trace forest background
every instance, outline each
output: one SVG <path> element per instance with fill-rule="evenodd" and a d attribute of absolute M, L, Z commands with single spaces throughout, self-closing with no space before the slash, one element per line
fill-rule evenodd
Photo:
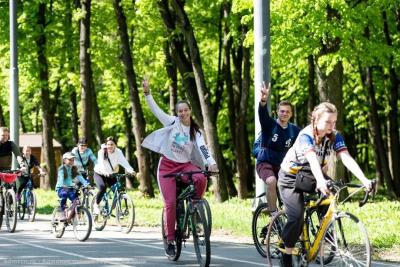
<path fill-rule="evenodd" d="M 20 126 L 21 132 L 41 132 L 43 137 L 44 162 L 49 174 L 41 185 L 43 189 L 54 188 L 56 169 L 52 141 L 53 137 L 61 143 L 63 151 L 71 150 L 81 135 L 89 138 L 91 148 L 96 152 L 106 137 L 112 135 L 119 138 L 118 145 L 138 172 L 139 190 L 144 195 L 153 197 L 158 156 L 139 146 L 145 135 L 161 126 L 146 106 L 141 89 L 142 80 L 149 77 L 153 95 L 163 109 L 172 113 L 177 99 L 186 98 L 190 100 L 196 121 L 204 128 L 208 143 L 221 171 L 218 177 L 213 178 L 211 190 L 217 201 L 222 202 L 234 196 L 245 198 L 254 196 L 254 160 L 251 155 L 251 147 L 254 140 L 254 95 L 260 92 L 253 84 L 253 0 L 105 0 L 101 1 L 81 0 L 33 0 L 18 2 L 18 39 Z M 281 99 L 288 99 L 295 105 L 293 122 L 302 127 L 306 125 L 313 106 L 322 101 L 329 101 L 335 104 L 339 111 L 337 127 L 344 135 L 349 150 L 369 177 L 377 177 L 384 195 L 393 200 L 400 197 L 399 95 L 400 69 L 400 2 L 396 0 L 326 0 L 302 1 L 271 0 L 271 75 L 272 83 L 271 110 Z M 8 1 L 0 1 L 0 125 L 9 125 L 9 40 Z M 339 169 L 338 176 L 351 179 L 350 175 Z"/>

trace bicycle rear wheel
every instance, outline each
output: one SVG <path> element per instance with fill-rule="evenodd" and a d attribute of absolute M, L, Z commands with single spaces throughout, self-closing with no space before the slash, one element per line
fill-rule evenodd
<path fill-rule="evenodd" d="M 328 224 L 321 242 L 320 252 L 320 256 L 323 260 L 321 262 L 321 266 L 370 266 L 371 262 L 371 249 L 367 232 L 364 226 L 357 217 L 347 212 L 342 212 Z M 330 259 L 329 263 L 327 263 L 326 259 Z"/>
<path fill-rule="evenodd" d="M 117 221 L 120 226 L 122 232 L 125 233 L 129 233 L 132 229 L 134 224 L 135 216 L 135 209 L 133 201 L 128 194 L 124 193 L 119 195 L 118 203 L 116 207 L 116 217 Z"/>
<path fill-rule="evenodd" d="M 102 199 L 102 201 L 98 204 L 100 212 L 100 214 L 94 214 L 93 210 L 93 206 L 96 200 L 96 198 L 94 197 L 91 204 L 91 213 L 93 217 L 93 222 L 94 226 L 97 231 L 102 231 L 106 225 L 108 217 L 108 211 L 106 203 L 107 200 Z"/>
<path fill-rule="evenodd" d="M 74 216 L 72 223 L 75 237 L 80 241 L 84 241 L 88 239 L 91 233 L 92 225 L 92 219 L 90 214 L 88 210 L 84 207 L 80 206 L 81 207 L 77 207 L 77 211 L 75 215 Z"/>
<path fill-rule="evenodd" d="M 281 210 L 273 217 L 271 219 L 269 224 L 265 242 L 266 244 L 266 254 L 268 261 L 269 266 L 272 266 L 272 259 L 281 258 L 282 253 L 284 250 L 284 246 L 283 241 L 281 236 L 282 234 L 283 228 L 286 223 L 287 219 L 286 213 Z"/>
<path fill-rule="evenodd" d="M 21 199 L 19 203 L 17 203 L 17 206 L 18 216 L 20 220 L 24 220 L 25 215 L 26 211 L 26 201 L 27 201 L 26 197 L 26 193 L 25 189 L 24 189 L 21 194 Z"/>
<path fill-rule="evenodd" d="M 192 230 L 194 246 L 198 262 L 201 267 L 209 266 L 211 257 L 210 238 L 208 227 L 204 210 L 202 205 L 195 205 L 195 212 L 191 216 L 191 230 Z"/>
<path fill-rule="evenodd" d="M 180 226 L 177 226 L 175 230 L 175 242 L 176 248 L 175 255 L 174 257 L 168 256 L 168 259 L 172 261 L 177 261 L 179 258 L 181 254 L 182 244 L 182 235 L 181 231 L 177 228 Z M 168 245 L 166 233 L 165 228 L 166 228 L 166 224 L 164 224 L 165 220 L 164 217 L 164 208 L 162 211 L 161 221 L 162 235 L 164 247 L 165 251 L 167 251 Z M 179 215 L 178 213 L 182 212 L 183 214 L 184 210 L 183 209 L 180 211 L 179 212 L 177 208 L 177 219 Z"/>
<path fill-rule="evenodd" d="M 252 235 L 254 244 L 257 250 L 260 254 L 263 257 L 267 257 L 266 248 L 266 238 L 268 230 L 268 227 L 271 220 L 270 214 L 268 210 L 268 203 L 261 203 L 256 209 L 253 215 L 252 222 Z"/>
<path fill-rule="evenodd" d="M 27 214 L 29 222 L 33 222 L 35 220 L 37 204 L 37 200 L 35 192 L 31 190 L 29 190 L 27 194 L 27 204 L 26 202 L 27 208 Z"/>
<path fill-rule="evenodd" d="M 14 232 L 16 228 L 17 218 L 17 206 L 15 193 L 13 189 L 9 189 L 6 191 L 5 200 L 5 217 L 7 229 L 10 233 Z"/>
<path fill-rule="evenodd" d="M 60 238 L 63 236 L 65 229 L 65 222 L 60 221 L 61 212 L 60 208 L 56 207 L 58 208 L 54 208 L 52 215 L 51 228 L 52 226 L 52 232 L 55 236 L 56 238 Z"/>

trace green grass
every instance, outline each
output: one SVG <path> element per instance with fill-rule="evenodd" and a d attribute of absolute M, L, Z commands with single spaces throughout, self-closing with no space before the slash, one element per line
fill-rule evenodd
<path fill-rule="evenodd" d="M 400 261 L 399 257 L 400 253 L 400 202 L 396 201 L 390 201 L 384 198 L 377 198 L 374 202 L 370 202 L 360 209 L 357 202 L 347 203 L 339 207 L 343 210 L 348 211 L 355 215 L 363 222 L 367 229 L 371 243 L 374 249 L 374 258 L 379 259 L 388 259 Z M 252 199 L 241 200 L 236 198 L 233 198 L 223 203 L 217 203 L 210 194 L 205 197 L 209 200 L 212 212 L 213 224 L 213 230 L 219 230 L 234 237 L 251 237 L 251 232 L 252 210 L 251 212 Z M 135 213 L 136 211 L 135 225 L 143 226 L 160 227 L 161 213 L 163 204 L 160 195 L 153 199 L 143 198 L 137 190 L 135 191 L 128 191 L 135 204 Z M 50 214 L 55 206 L 58 205 L 57 196 L 54 191 L 45 191 L 37 189 L 36 191 L 38 198 L 38 212 L 42 214 Z"/>

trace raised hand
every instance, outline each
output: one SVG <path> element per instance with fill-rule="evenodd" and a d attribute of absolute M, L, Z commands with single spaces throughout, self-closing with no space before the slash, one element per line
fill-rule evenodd
<path fill-rule="evenodd" d="M 142 87 L 143 85 L 143 93 L 146 95 L 150 94 L 149 83 L 149 82 L 147 78 L 143 81 Z"/>
<path fill-rule="evenodd" d="M 271 84 L 269 83 L 267 84 L 264 80 L 263 85 L 263 87 L 261 89 L 261 102 L 266 102 L 269 96 L 271 87 Z"/>

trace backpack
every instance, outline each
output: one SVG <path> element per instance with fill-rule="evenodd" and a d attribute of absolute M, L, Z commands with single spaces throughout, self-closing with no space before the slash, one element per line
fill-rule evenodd
<path fill-rule="evenodd" d="M 261 150 L 261 140 L 262 135 L 260 133 L 259 135 L 255 141 L 253 145 L 252 153 L 255 158 L 257 158 L 258 155 L 260 150 Z"/>

